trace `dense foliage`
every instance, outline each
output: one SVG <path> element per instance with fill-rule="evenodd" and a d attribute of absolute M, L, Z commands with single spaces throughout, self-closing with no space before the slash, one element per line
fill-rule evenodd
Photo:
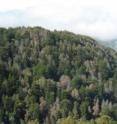
<path fill-rule="evenodd" d="M 0 124 L 117 124 L 117 53 L 113 50 L 99 45 L 96 41 L 89 37 L 80 35 L 76 35 L 72 33 L 65 31 L 61 32 L 55 31 L 52 32 L 39 27 L 31 28 L 20 27 L 18 28 L 10 28 L 8 29 L 0 28 Z"/>

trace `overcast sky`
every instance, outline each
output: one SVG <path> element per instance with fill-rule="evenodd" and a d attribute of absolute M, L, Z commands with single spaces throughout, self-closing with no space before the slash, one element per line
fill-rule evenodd
<path fill-rule="evenodd" d="M 117 39 L 117 0 L 0 0 L 0 27 L 5 27 L 14 26 L 12 27 L 21 26 L 40 26 L 53 30 L 53 29 L 62 30 L 68 30 L 76 33 L 89 35 L 98 38 L 102 40 L 106 40 Z"/>

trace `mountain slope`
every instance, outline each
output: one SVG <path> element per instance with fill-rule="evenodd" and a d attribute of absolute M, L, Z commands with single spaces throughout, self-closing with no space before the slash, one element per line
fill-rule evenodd
<path fill-rule="evenodd" d="M 111 120 L 116 121 L 117 119 L 117 103 L 117 82 L 116 84 L 117 76 L 117 53 L 113 50 L 100 45 L 93 39 L 87 36 L 79 35 L 74 34 L 66 31 L 56 31 L 52 32 L 48 30 L 38 27 L 30 28 L 20 27 L 18 28 L 0 29 L 0 96 L 0 123 L 4 122 L 6 124 L 36 124 L 40 123 L 47 124 L 61 124 L 66 123 L 68 124 L 67 120 L 71 119 L 71 124 L 75 124 L 80 123 L 77 119 L 84 119 L 88 120 L 95 119 L 95 124 L 101 124 L 100 122 L 104 121 L 104 119 L 109 120 L 107 124 L 111 124 Z"/>

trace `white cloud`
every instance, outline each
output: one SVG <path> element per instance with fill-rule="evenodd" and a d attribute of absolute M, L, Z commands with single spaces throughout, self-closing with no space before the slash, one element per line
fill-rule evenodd
<path fill-rule="evenodd" d="M 43 27 L 51 29 L 66 30 L 72 31 L 76 33 L 80 33 L 90 35 L 94 37 L 96 37 L 103 40 L 108 40 L 112 39 L 117 38 L 116 34 L 117 30 L 117 13 L 116 0 L 4 0 L 0 0 L 0 26 L 4 27 L 15 26 L 20 26 L 24 25 L 29 26 L 27 25 L 34 26 L 43 26 Z"/>

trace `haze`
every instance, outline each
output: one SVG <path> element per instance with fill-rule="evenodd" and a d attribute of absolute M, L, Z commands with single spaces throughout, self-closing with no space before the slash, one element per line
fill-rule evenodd
<path fill-rule="evenodd" d="M 68 30 L 73 32 L 92 36 L 101 40 L 108 40 L 117 39 L 117 13 L 116 0 L 4 0 L 0 0 L 0 27 L 7 27 L 28 26 L 41 26 L 47 28 L 51 30 L 57 29 L 58 30 Z"/>

